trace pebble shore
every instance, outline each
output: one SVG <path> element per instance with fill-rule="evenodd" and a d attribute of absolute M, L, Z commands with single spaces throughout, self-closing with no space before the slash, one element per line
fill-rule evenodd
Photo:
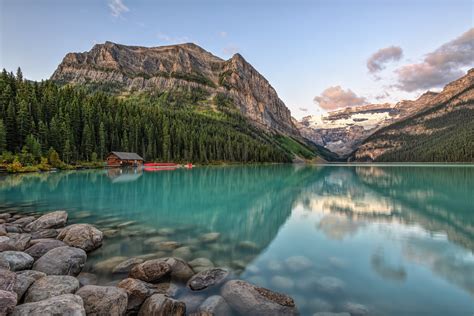
<path fill-rule="evenodd" d="M 217 267 L 209 258 L 195 258 L 189 262 L 186 249 L 173 253 L 176 255 L 158 258 L 134 257 L 114 257 L 96 265 L 96 269 L 123 276 L 121 280 L 109 285 L 96 285 L 98 276 L 83 270 L 89 254 L 103 246 L 108 241 L 103 237 L 114 232 L 101 230 L 90 224 L 81 223 L 68 225 L 68 214 L 64 211 L 55 211 L 45 214 L 11 213 L 0 213 L 0 315 L 204 315 L 295 315 L 299 314 L 295 301 L 289 296 L 238 279 L 231 269 L 224 267 Z M 217 233 L 209 233 L 201 236 L 201 242 L 211 242 L 218 237 Z M 172 241 L 163 241 L 160 237 L 159 245 L 165 249 L 177 249 Z M 339 313 L 340 316 L 349 315 L 348 313 Z M 254 247 L 250 244 L 241 246 Z"/>

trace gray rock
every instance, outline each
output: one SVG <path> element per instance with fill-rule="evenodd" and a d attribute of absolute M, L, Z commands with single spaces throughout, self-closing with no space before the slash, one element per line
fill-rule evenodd
<path fill-rule="evenodd" d="M 86 285 L 77 291 L 76 295 L 80 296 L 83 300 L 84 307 L 87 315 L 125 315 L 127 308 L 127 302 L 128 300 L 126 291 L 120 288 L 111 286 L 104 286 Z"/>
<path fill-rule="evenodd" d="M 225 269 L 219 268 L 213 268 L 211 269 L 202 271 L 195 275 L 188 281 L 187 285 L 191 290 L 196 291 L 205 289 L 209 287 L 215 286 L 220 284 L 229 276 L 229 271 Z"/>
<path fill-rule="evenodd" d="M 146 282 L 156 282 L 158 281 L 171 272 L 171 266 L 162 259 L 154 259 L 152 260 L 148 260 L 141 264 L 134 266 L 130 272 L 129 277 L 132 278 L 139 279 Z"/>
<path fill-rule="evenodd" d="M 237 244 L 238 247 L 244 250 L 254 251 L 258 251 L 260 248 L 257 244 L 251 241 L 242 241 Z"/>
<path fill-rule="evenodd" d="M 192 256 L 192 253 L 191 248 L 187 246 L 182 246 L 184 247 L 180 247 L 174 250 L 173 249 L 172 256 L 175 257 L 185 260 L 189 260 Z"/>
<path fill-rule="evenodd" d="M 2 259 L 8 262 L 11 270 L 16 271 L 23 270 L 31 268 L 32 264 L 33 264 L 34 260 L 31 256 L 23 252 L 17 251 L 5 251 L 1 253 L 0 254 L 0 259 Z"/>
<path fill-rule="evenodd" d="M 273 276 L 271 280 L 271 285 L 279 289 L 281 289 L 287 291 L 292 290 L 295 284 L 295 282 L 291 279 L 287 277 L 281 276 Z"/>
<path fill-rule="evenodd" d="M 4 224 L 0 224 L 0 236 L 5 236 L 7 233 L 6 226 Z"/>
<path fill-rule="evenodd" d="M 98 281 L 97 277 L 95 274 L 86 272 L 82 272 L 78 274 L 76 278 L 77 278 L 80 284 L 80 286 L 91 285 L 96 285 Z"/>
<path fill-rule="evenodd" d="M 70 246 L 80 248 L 88 252 L 98 248 L 102 245 L 103 235 L 101 231 L 97 229 L 93 226 L 88 224 L 74 224 L 66 227 L 60 232 L 57 238 L 61 240 Z"/>
<path fill-rule="evenodd" d="M 178 316 L 185 315 L 186 311 L 186 307 L 184 303 L 177 301 L 173 299 L 169 298 L 162 294 L 154 294 L 145 300 L 139 312 L 138 316 L 146 316 L 150 315 L 159 316 L 164 316 L 173 315 Z"/>
<path fill-rule="evenodd" d="M 94 271 L 100 272 L 103 273 L 109 273 L 119 264 L 127 260 L 127 257 L 123 256 L 114 256 L 102 261 L 98 262 L 94 265 Z"/>
<path fill-rule="evenodd" d="M 171 251 L 175 249 L 180 247 L 182 245 L 178 242 L 174 241 L 162 241 L 155 244 L 153 244 L 153 248 L 158 250 L 161 251 Z"/>
<path fill-rule="evenodd" d="M 118 287 L 123 289 L 127 292 L 128 298 L 128 305 L 127 310 L 132 311 L 138 311 L 143 302 L 149 297 L 154 294 L 158 294 L 158 291 L 154 284 L 152 284 L 136 279 L 128 278 L 121 281 L 118 285 Z"/>
<path fill-rule="evenodd" d="M 307 304 L 308 308 L 313 312 L 329 312 L 333 310 L 334 308 L 329 302 L 320 298 L 312 298 Z"/>
<path fill-rule="evenodd" d="M 23 227 L 36 220 L 37 219 L 33 216 L 26 216 L 28 217 L 23 217 L 18 219 L 11 223 L 17 225 L 18 225 Z"/>
<path fill-rule="evenodd" d="M 4 269 L 0 269 L 0 290 L 9 291 L 13 291 L 17 276 L 14 272 Z"/>
<path fill-rule="evenodd" d="M 43 273 L 38 271 L 30 270 L 25 270 L 17 272 L 16 276 L 16 280 L 13 291 L 17 294 L 18 301 L 22 301 L 21 300 L 23 296 L 31 285 L 37 280 L 47 275 Z"/>
<path fill-rule="evenodd" d="M 170 277 L 174 280 L 185 282 L 188 280 L 195 274 L 193 270 L 185 261 L 178 258 L 170 257 L 166 258 L 163 258 L 164 262 L 166 262 L 171 268 Z"/>
<path fill-rule="evenodd" d="M 241 314 L 246 315 L 297 315 L 298 311 L 293 299 L 289 296 L 271 291 L 267 289 L 255 286 L 247 282 L 239 280 L 231 280 L 226 283 L 221 290 L 221 294 L 229 305 L 235 310 Z"/>
<path fill-rule="evenodd" d="M 203 243 L 208 243 L 217 241 L 220 238 L 221 234 L 217 232 L 212 232 L 204 234 L 199 237 L 200 241 L 205 242 Z"/>
<path fill-rule="evenodd" d="M 10 240 L 7 242 L 11 245 L 17 250 L 20 251 L 24 251 L 29 245 L 31 239 L 31 235 L 29 234 L 16 234 L 10 236 Z"/>
<path fill-rule="evenodd" d="M 231 315 L 232 313 L 231 309 L 230 307 L 222 296 L 216 295 L 214 295 L 209 297 L 202 303 L 198 309 L 198 312 L 204 312 L 209 313 L 213 315 Z"/>
<path fill-rule="evenodd" d="M 52 249 L 59 247 L 62 247 L 67 246 L 64 242 L 54 239 L 41 239 L 42 241 L 36 243 L 30 247 L 25 250 L 25 254 L 26 253 L 30 255 L 36 260 L 38 259 Z"/>
<path fill-rule="evenodd" d="M 342 291 L 345 287 L 345 283 L 341 280 L 337 278 L 328 276 L 326 276 L 318 279 L 316 284 L 319 290 L 323 292 L 331 294 Z"/>
<path fill-rule="evenodd" d="M 56 211 L 54 212 L 48 213 L 40 217 L 28 225 L 26 226 L 26 230 L 31 231 L 36 231 L 42 229 L 48 229 L 55 228 L 64 227 L 67 221 L 68 214 L 64 211 Z"/>
<path fill-rule="evenodd" d="M 11 315 L 14 316 L 28 316 L 32 315 L 51 316 L 65 315 L 70 316 L 85 316 L 86 314 L 83 304 L 82 298 L 76 295 L 70 294 L 66 294 L 54 297 L 42 301 L 24 304 L 16 306 Z"/>
<path fill-rule="evenodd" d="M 30 286 L 25 295 L 25 302 L 35 302 L 47 299 L 56 296 L 64 294 L 72 294 L 76 292 L 79 288 L 79 281 L 75 278 L 71 276 L 61 275 L 52 275 L 43 277 L 37 280 Z"/>
<path fill-rule="evenodd" d="M 0 315 L 7 315 L 11 313 L 14 309 L 17 303 L 17 297 L 16 293 L 10 291 L 0 290 Z"/>
<path fill-rule="evenodd" d="M 87 256 L 84 250 L 77 248 L 65 246 L 66 247 L 61 247 L 55 248 L 49 251 L 35 262 L 32 269 L 43 272 L 49 275 L 70 275 L 74 276 L 78 275 L 81 271 L 86 261 Z"/>
<path fill-rule="evenodd" d="M 124 261 L 123 261 L 117 265 L 112 269 L 112 273 L 129 273 L 134 266 L 138 264 L 140 264 L 144 262 L 144 260 L 139 258 L 131 258 Z"/>
<path fill-rule="evenodd" d="M 188 263 L 196 273 L 213 268 L 214 268 L 214 263 L 210 260 L 206 258 L 196 258 Z"/>
<path fill-rule="evenodd" d="M 187 314 L 196 312 L 202 303 L 205 301 L 206 297 L 205 295 L 196 293 L 186 293 L 178 298 L 177 300 L 186 304 L 186 310 Z"/>
<path fill-rule="evenodd" d="M 55 238 L 58 236 L 59 232 L 59 230 L 55 229 L 46 229 L 44 230 L 43 230 L 31 232 L 32 239 Z"/>

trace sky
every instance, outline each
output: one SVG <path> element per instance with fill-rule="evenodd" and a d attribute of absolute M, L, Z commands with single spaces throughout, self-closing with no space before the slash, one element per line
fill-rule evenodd
<path fill-rule="evenodd" d="M 94 44 L 109 41 L 128 45 L 155 46 L 193 42 L 221 58 L 228 59 L 237 51 L 268 79 L 295 117 L 323 113 L 345 107 L 373 103 L 393 102 L 414 98 L 428 90 L 437 91 L 445 84 L 459 77 L 474 65 L 474 0 L 225 0 L 0 0 L 0 67 L 14 72 L 20 65 L 25 77 L 32 80 L 48 79 L 67 52 L 89 51 Z"/>

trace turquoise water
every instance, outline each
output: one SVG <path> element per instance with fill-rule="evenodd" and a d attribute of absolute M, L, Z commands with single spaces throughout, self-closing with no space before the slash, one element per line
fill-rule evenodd
<path fill-rule="evenodd" d="M 106 284 L 118 278 L 97 268 L 96 264 L 112 257 L 152 256 L 172 255 L 172 250 L 157 250 L 149 238 L 175 241 L 188 248 L 187 259 L 206 256 L 216 264 L 231 268 L 238 277 L 293 296 L 302 314 L 310 315 L 318 311 L 343 311 L 357 307 L 371 315 L 474 315 L 474 166 L 321 166 L 268 165 L 262 166 L 202 167 L 193 169 L 159 172 L 142 172 L 135 170 L 111 170 L 68 172 L 6 176 L 0 178 L 0 205 L 3 210 L 47 211 L 59 209 L 69 210 L 70 222 L 91 222 L 109 233 L 102 248 L 90 254 L 86 269 L 99 275 L 100 283 Z M 219 231 L 218 241 L 207 243 L 200 241 L 200 235 Z"/>

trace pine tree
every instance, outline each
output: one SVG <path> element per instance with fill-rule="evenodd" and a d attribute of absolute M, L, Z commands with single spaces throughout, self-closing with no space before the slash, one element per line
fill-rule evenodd
<path fill-rule="evenodd" d="M 0 154 L 5 152 L 7 148 L 7 141 L 6 136 L 7 136 L 5 127 L 2 119 L 0 119 Z"/>

